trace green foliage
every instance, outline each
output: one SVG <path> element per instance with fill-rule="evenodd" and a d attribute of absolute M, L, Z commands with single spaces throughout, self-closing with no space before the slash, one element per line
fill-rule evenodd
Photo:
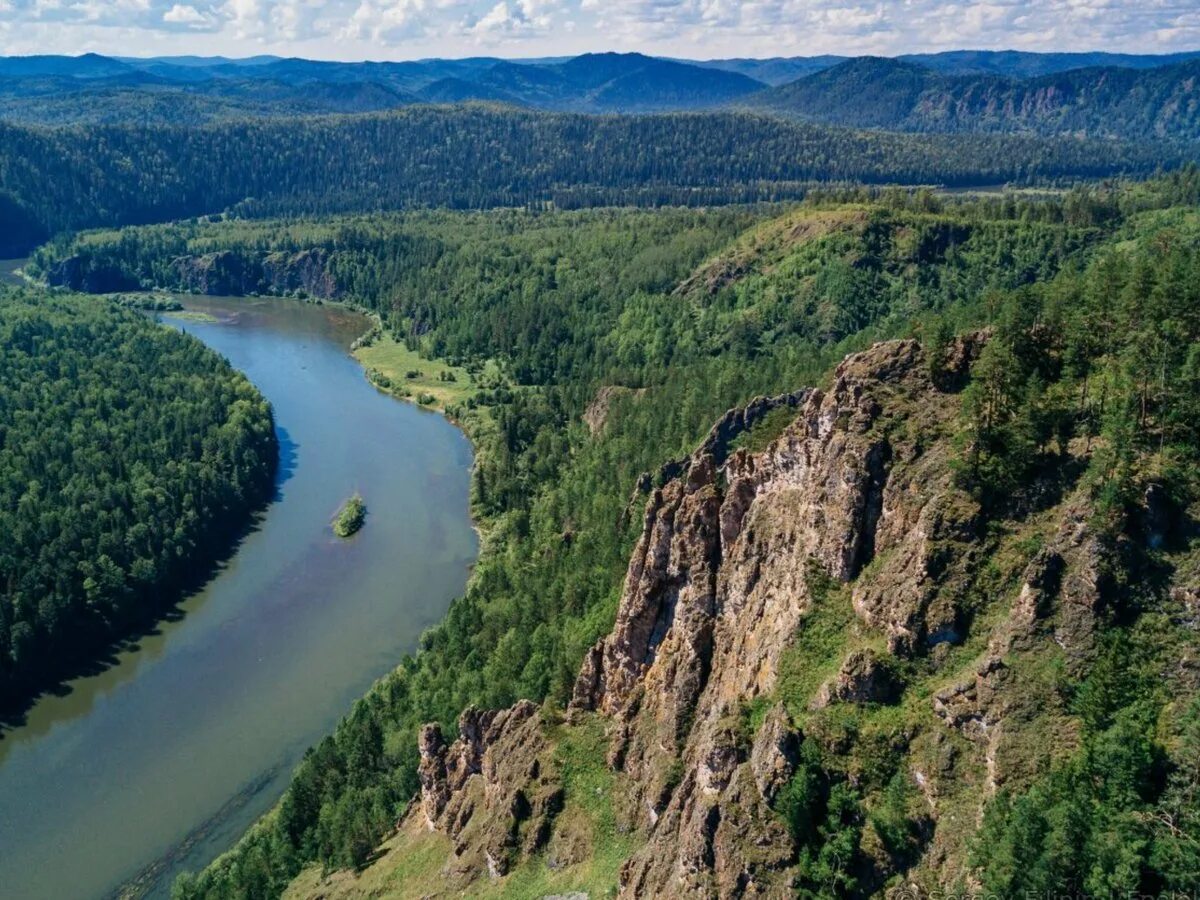
<path fill-rule="evenodd" d="M 365 522 L 367 509 L 362 497 L 356 493 L 347 500 L 334 519 L 332 525 L 334 533 L 340 538 L 348 538 L 360 530 Z"/>
<path fill-rule="evenodd" d="M 221 553 L 271 491 L 278 452 L 270 407 L 244 377 L 196 340 L 102 301 L 0 290 L 0 535 L 0 706 L 19 702 L 32 690 L 76 665 L 100 644 L 150 620 Z"/>
<path fill-rule="evenodd" d="M 971 856 L 985 890 L 1004 895 L 1032 892 L 1100 896 L 1184 890 L 1200 861 L 1200 821 L 1180 805 L 1195 783 L 1197 717 L 1200 711 L 1194 700 L 1184 713 L 1180 750 L 1173 761 L 1155 733 L 1156 710 L 1162 702 L 1144 663 L 1134 658 L 1139 651 L 1125 632 L 1116 632 L 1078 695 L 1085 728 L 1084 745 L 1066 762 L 1019 795 L 1004 793 L 989 805 Z M 1163 769 L 1172 770 L 1165 791 Z"/>
<path fill-rule="evenodd" d="M 1108 331 L 1079 323 L 1070 342 L 1057 327 L 1089 280 L 1097 259 L 1157 245 L 1163 216 L 1184 236 L 1194 213 L 1168 208 L 1196 187 L 1195 172 L 1151 184 L 1030 201 L 1013 198 L 938 202 L 899 194 L 827 196 L 788 210 L 422 213 L 327 222 L 188 225 L 83 235 L 44 252 L 43 272 L 70 256 L 100 261 L 120 274 L 169 273 L 168 256 L 229 253 L 246 261 L 322 247 L 343 291 L 379 311 L 397 339 L 477 373 L 494 366 L 504 373 L 476 385 L 473 403 L 488 407 L 491 428 L 473 433 L 480 445 L 473 497 L 488 537 L 467 592 L 422 640 L 421 651 L 380 682 L 340 727 L 304 759 L 276 817 L 257 827 L 239 848 L 190 884 L 188 896 L 272 896 L 305 864 L 343 865 L 360 860 L 364 833 L 383 834 L 417 789 L 415 740 L 420 723 L 436 720 L 448 729 L 467 705 L 502 707 L 520 698 L 566 700 L 585 650 L 610 628 L 639 518 L 631 493 L 640 476 L 691 450 L 723 412 L 752 398 L 817 384 L 846 350 L 921 328 L 941 337 L 947 365 L 950 332 L 992 324 L 1002 353 L 1019 375 L 1012 385 L 999 361 L 983 387 L 997 391 L 997 456 L 1013 446 L 1035 455 L 1025 472 L 1038 472 L 1067 453 L 1058 424 L 1065 373 L 1091 372 L 1088 397 L 1096 397 L 1095 351 L 1083 352 L 1085 336 Z M 778 804 L 805 849 L 803 882 L 811 893 L 850 893 L 862 875 L 852 861 L 867 823 L 898 861 L 906 851 L 900 758 L 888 709 L 870 720 L 837 704 L 822 713 L 829 731 L 842 730 L 856 747 L 853 760 L 814 760 Z M 842 657 L 852 610 L 841 588 L 813 577 L 814 607 L 795 651 L 781 661 L 780 692 L 795 715 Z M 604 428 L 594 435 L 579 420 L 601 386 L 640 388 L 614 395 Z M 267 893 L 249 893 L 242 867 L 251 858 L 270 872 Z M 1172 387 L 1170 427 L 1188 434 L 1187 398 Z M 1192 289 L 1181 280 L 1172 286 L 1181 318 L 1190 321 Z M 1181 236 L 1178 267 L 1186 276 L 1196 255 Z M 1098 398 L 1081 421 L 1098 421 Z M 367 719 L 379 736 L 363 743 Z"/>
<path fill-rule="evenodd" d="M 750 429 L 737 436 L 730 446 L 731 451 L 744 449 L 751 453 L 761 452 L 780 436 L 797 417 L 797 411 L 793 408 L 785 406 L 771 411 Z"/>
<path fill-rule="evenodd" d="M 994 299 L 994 334 L 974 367 L 972 382 L 964 393 L 959 466 L 961 481 L 989 504 L 1010 498 L 1034 482 L 1033 475 L 1066 460 L 1074 441 L 1082 441 L 1085 454 L 1095 444 L 1088 473 L 1101 515 L 1119 524 L 1147 479 L 1164 483 L 1182 505 L 1188 498 L 1177 466 L 1194 464 L 1200 440 L 1200 409 L 1196 403 L 1197 343 L 1200 339 L 1200 239 L 1193 231 L 1160 225 L 1156 217 L 1136 217 L 1126 227 L 1127 239 L 1095 255 L 1081 272 L 1064 272 L 1052 280 Z"/>
<path fill-rule="evenodd" d="M 812 182 L 935 183 L 956 185 L 1146 173 L 1187 159 L 1173 148 L 1061 138 L 978 135 L 933 136 L 859 132 L 734 112 L 594 117 L 475 105 L 458 107 L 416 107 L 372 115 L 230 121 L 197 127 L 100 125 L 50 129 L 0 123 L 0 250 L 13 254 L 65 229 L 162 221 L 230 212 L 254 216 L 447 206 L 452 208 L 635 205 L 704 205 L 802 196 Z"/>

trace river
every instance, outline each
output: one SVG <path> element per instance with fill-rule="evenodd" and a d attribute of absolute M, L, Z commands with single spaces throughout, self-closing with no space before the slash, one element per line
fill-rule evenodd
<path fill-rule="evenodd" d="M 368 320 L 346 309 L 283 300 L 183 298 L 188 310 L 210 318 L 163 317 L 223 354 L 258 386 L 274 406 L 282 453 L 277 499 L 206 587 L 180 605 L 180 614 L 117 655 L 103 672 L 71 682 L 65 695 L 40 698 L 23 723 L 0 738 L 0 896 L 22 900 L 100 898 L 131 890 L 161 898 L 179 871 L 200 868 L 225 849 L 277 800 L 305 749 L 330 730 L 358 696 L 416 646 L 419 633 L 441 620 L 452 598 L 461 593 L 478 545 L 468 515 L 470 447 L 464 436 L 443 418 L 380 394 L 369 385 L 347 349 Z M 369 506 L 365 528 L 348 542 L 334 538 L 329 523 L 342 502 L 357 489 Z"/>

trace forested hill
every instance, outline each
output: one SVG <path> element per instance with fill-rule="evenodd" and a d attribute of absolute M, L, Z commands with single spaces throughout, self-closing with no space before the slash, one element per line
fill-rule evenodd
<path fill-rule="evenodd" d="M 675 111 L 717 106 L 762 90 L 764 83 L 744 74 L 636 54 L 601 53 L 583 55 L 558 64 L 532 65 L 502 62 L 464 78 L 439 80 L 422 89 L 422 96 L 431 99 L 448 99 L 447 92 L 452 87 L 456 100 L 479 99 L 499 100 L 553 110 L 601 113 Z"/>
<path fill-rule="evenodd" d="M 50 129 L 0 125 L 0 254 L 18 254 L 60 230 L 170 220 L 232 210 L 247 215 L 376 210 L 431 205 L 467 208 L 552 204 L 561 207 L 610 204 L 695 205 L 796 197 L 813 181 L 935 183 L 958 186 L 1152 172 L 1179 163 L 1187 154 L 1165 146 L 1001 136 L 934 136 L 867 133 L 739 113 L 606 117 L 528 112 L 499 107 L 413 107 L 392 114 L 237 122 L 194 128 L 103 126 Z"/>
<path fill-rule="evenodd" d="M 278 452 L 270 407 L 248 380 L 197 340 L 99 300 L 0 288 L 0 585 L 0 711 L 10 712 L 48 681 L 69 673 L 105 642 L 150 621 L 216 560 L 271 494 Z"/>
<path fill-rule="evenodd" d="M 760 896 L 860 897 L 915 883 L 923 897 L 974 879 L 995 896 L 1153 894 L 1187 889 L 1197 872 L 1200 707 L 1195 669 L 1200 552 L 1196 524 L 1200 309 L 1200 179 L 1194 169 L 1146 184 L 1080 189 L 1057 198 L 949 198 L 891 192 L 815 198 L 749 224 L 723 210 L 431 213 L 327 223 L 211 222 L 82 235 L 62 253 L 91 255 L 138 278 L 171 273 L 173 259 L 223 253 L 248 265 L 273 253 L 324 252 L 329 272 L 383 315 L 385 335 L 481 371 L 485 359 L 517 377 L 468 400 L 487 405 L 494 428 L 482 431 L 473 495 L 490 535 L 466 594 L 398 670 L 380 681 L 305 758 L 277 809 L 204 873 L 177 885 L 178 898 L 416 896 L 442 890 L 541 897 L 578 891 L 613 897 L 625 871 L 627 896 L 713 896 L 713 884 L 779 887 Z M 796 444 L 772 444 L 799 410 L 789 408 L 733 443 L 739 465 L 725 482 L 699 452 L 686 479 L 687 455 L 729 408 L 785 392 L 820 410 L 795 427 Z M 604 683 L 580 663 L 614 654 L 591 650 L 615 622 L 632 649 L 625 673 L 607 667 L 608 683 L 646 689 L 625 719 L 560 714 L 566 702 Z M 523 698 L 546 703 L 540 715 L 518 705 L 528 740 L 488 747 L 506 714 L 465 713 L 462 744 L 446 746 L 464 709 L 506 707 Z M 873 365 L 830 370 L 843 353 L 906 334 L 923 337 Z M 655 880 L 641 891 L 622 864 L 633 853 Z M 829 558 L 858 566 L 857 576 L 821 576 Z M 690 893 L 664 878 L 682 870 L 700 880 Z M 695 704 L 703 696 L 729 704 L 723 716 Z M 645 682 L 642 651 L 664 658 Z M 641 606 L 616 608 L 624 582 Z M 722 542 L 740 528 L 747 555 Z M 773 478 L 761 492 L 736 478 Z M 775 506 L 747 513 L 756 494 Z M 654 527 L 632 555 L 643 520 Z"/>
<path fill-rule="evenodd" d="M 999 74 L 946 74 L 918 64 L 891 59 L 865 57 L 846 62 L 746 99 L 747 106 L 813 121 L 902 131 L 1072 133 L 1137 140 L 1149 137 L 1195 140 L 1200 136 L 1200 59 L 1144 70 L 1115 66 L 1083 68 L 1023 79 Z"/>

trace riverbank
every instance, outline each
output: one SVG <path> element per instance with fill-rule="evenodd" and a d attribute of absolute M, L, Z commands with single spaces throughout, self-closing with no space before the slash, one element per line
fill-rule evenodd
<path fill-rule="evenodd" d="M 148 634 L 190 594 L 203 585 L 234 552 L 274 495 L 279 449 L 270 405 L 248 381 L 202 343 L 176 333 L 156 337 L 157 326 L 123 309 L 22 287 L 4 287 L 0 312 L 0 408 L 5 437 L 0 472 L 10 491 L 0 491 L 0 533 L 6 534 L 8 558 L 0 564 L 7 616 L 0 623 L 0 642 L 12 651 L 0 660 L 0 735 L 18 726 L 39 697 L 61 693 L 68 681 L 103 670 L 115 654 Z M 44 338 L 32 354 L 22 336 L 32 322 Z M 199 494 L 215 498 L 201 507 L 182 498 Z M 36 510 L 37 532 L 27 527 Z M 53 374 L 70 370 L 69 382 Z"/>
<path fill-rule="evenodd" d="M 30 711 L 27 723 L 0 740 L 0 879 L 13 896 L 105 896 L 126 891 L 132 896 L 166 897 L 177 872 L 203 868 L 277 802 L 305 751 L 330 732 L 352 703 L 417 647 L 419 635 L 443 620 L 452 599 L 462 595 L 479 547 L 467 512 L 471 446 L 461 429 L 371 389 L 348 348 L 369 323 L 363 315 L 343 308 L 273 299 L 177 297 L 214 320 L 178 320 L 175 324 L 229 358 L 274 404 L 282 451 L 277 500 L 214 579 L 180 606 L 180 614 L 117 654 L 104 673 L 72 682 L 62 696 L 46 696 Z M 379 509 L 405 510 L 403 515 L 379 515 L 351 541 L 339 541 L 329 532 L 329 513 L 356 488 Z"/>

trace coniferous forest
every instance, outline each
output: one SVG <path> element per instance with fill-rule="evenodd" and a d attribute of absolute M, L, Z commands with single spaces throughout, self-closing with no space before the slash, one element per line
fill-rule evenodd
<path fill-rule="evenodd" d="M 107 642 L 150 623 L 200 578 L 246 526 L 249 515 L 271 497 L 278 452 L 270 407 L 245 378 L 199 342 L 102 301 L 52 296 L 24 289 L 5 289 L 0 296 L 0 528 L 5 537 L 0 563 L 0 699 L 10 709 L 53 678 L 72 673 Z"/>
<path fill-rule="evenodd" d="M 304 761 L 278 811 L 217 866 L 179 886 L 179 896 L 274 896 L 310 861 L 331 868 L 362 866 L 418 788 L 416 737 L 424 721 L 452 723 L 464 707 L 499 708 L 523 698 L 565 705 L 584 651 L 607 630 L 638 522 L 628 505 L 639 476 L 688 451 L 725 409 L 757 396 L 825 382 L 829 368 L 846 352 L 889 337 L 917 335 L 938 367 L 955 335 L 985 328 L 991 336 L 960 398 L 952 464 L 959 489 L 997 532 L 1020 532 L 1063 491 L 1084 490 L 1097 524 L 1118 545 L 1144 526 L 1141 497 L 1152 483 L 1169 509 L 1186 510 L 1195 496 L 1198 239 L 1195 170 L 1155 181 L 1081 188 L 1059 196 L 961 198 L 872 190 L 824 192 L 799 205 L 704 211 L 426 213 L 273 223 L 209 222 L 93 233 L 43 249 L 34 263 L 38 272 L 99 272 L 132 285 L 189 286 L 197 261 L 216 259 L 253 291 L 271 290 L 263 271 L 290 259 L 320 259 L 334 291 L 376 308 L 395 339 L 473 370 L 498 359 L 505 377 L 451 410 L 471 431 L 479 449 L 472 500 L 491 538 L 467 593 L 414 656 L 376 687 Z M 1079 750 L 989 806 L 971 862 L 993 890 L 1043 890 L 1057 884 L 1184 885 L 1190 876 L 1192 828 L 1181 819 L 1194 768 L 1188 728 L 1196 711 L 1144 679 L 1188 641 L 1153 586 L 1134 581 L 1118 589 L 1095 667 L 1065 678 L 1060 689 L 1083 724 Z M 894 777 L 905 749 L 853 742 L 837 754 L 811 749 L 807 817 L 835 802 L 853 866 L 867 865 L 861 820 L 908 847 L 920 827 Z M 1183 537 L 1129 562 L 1127 572 L 1189 562 Z M 1043 835 L 1045 859 L 1030 870 L 1007 863 L 1030 828 Z M 599 433 L 580 421 L 605 386 L 612 403 Z M 1153 726 L 1168 709 L 1177 710 L 1182 744 Z M 1118 865 L 1102 849 L 1116 842 L 1140 849 Z M 993 602 L 1006 577 L 998 568 L 977 603 Z M 832 880 L 828 895 L 854 896 L 853 882 Z M 847 773 L 867 764 L 880 768 L 868 780 Z"/>
<path fill-rule="evenodd" d="M 1187 147 L 1062 137 L 1042 138 L 1014 135 L 951 135 L 935 137 L 849 130 L 742 113 L 683 114 L 600 118 L 471 105 L 451 108 L 421 107 L 377 115 L 236 121 L 195 128 L 121 125 L 47 129 L 0 123 L 0 232 L 7 242 L 0 249 L 12 255 L 63 230 L 170 220 L 225 212 L 254 216 L 438 206 L 469 209 L 501 206 L 704 205 L 798 197 L 814 182 L 839 181 L 962 186 L 1149 173 L 1190 158 Z"/>
<path fill-rule="evenodd" d="M 1085 69 L 1066 59 L 977 53 L 894 60 L 726 60 L 724 67 L 602 55 L 510 65 L 488 59 L 373 65 L 260 60 L 252 74 L 228 62 L 140 63 L 90 57 L 1 61 L 16 87 L 0 85 L 0 255 L 22 255 L 27 287 L 0 288 L 0 706 L 15 708 L 151 624 L 229 555 L 274 492 L 279 450 L 270 402 L 219 354 L 148 315 L 199 294 L 238 304 L 281 296 L 371 318 L 352 350 L 376 389 L 443 413 L 471 439 L 470 506 L 481 548 L 461 597 L 306 753 L 271 809 L 219 858 L 174 882 L 175 900 L 439 895 L 687 897 L 1182 896 L 1200 884 L 1200 168 L 1196 168 L 1194 60 L 1104 59 Z M 388 518 L 422 511 L 373 506 L 364 487 L 333 521 L 330 547 L 351 554 Z M 764 596 L 762 619 L 789 624 L 741 634 L 738 615 Z"/>

